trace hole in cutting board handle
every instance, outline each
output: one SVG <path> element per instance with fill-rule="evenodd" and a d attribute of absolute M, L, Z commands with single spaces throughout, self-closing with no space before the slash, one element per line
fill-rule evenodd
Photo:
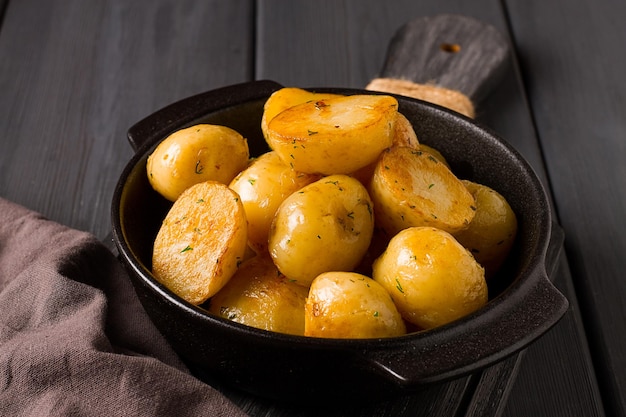
<path fill-rule="evenodd" d="M 453 43 L 443 43 L 440 45 L 440 49 L 445 52 L 450 53 L 457 53 L 461 51 L 461 47 L 459 44 Z"/>

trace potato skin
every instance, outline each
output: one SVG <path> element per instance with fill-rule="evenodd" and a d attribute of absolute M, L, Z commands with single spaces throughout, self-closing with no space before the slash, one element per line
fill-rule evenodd
<path fill-rule="evenodd" d="M 319 175 L 301 173 L 293 170 L 280 159 L 276 152 L 272 151 L 264 154 L 252 161 L 250 165 L 243 171 L 239 173 L 229 185 L 231 189 L 238 193 L 244 206 L 248 223 L 248 239 L 250 247 L 257 253 L 267 252 L 269 230 L 276 211 L 285 198 L 301 188 L 319 179 Z"/>
<path fill-rule="evenodd" d="M 421 145 L 410 121 L 402 114 L 398 111 L 396 118 L 391 146 L 404 146 L 416 149 L 420 149 Z M 365 185 L 368 186 L 373 174 L 377 160 L 377 158 L 369 164 L 350 174 L 352 176 L 356 178 Z"/>
<path fill-rule="evenodd" d="M 297 171 L 327 175 L 352 173 L 374 161 L 383 149 L 391 146 L 396 120 L 398 104 L 394 97 L 383 95 L 351 95 L 299 104 L 283 111 L 269 121 L 266 139 L 270 148 L 276 151 L 284 162 Z"/>
<path fill-rule="evenodd" d="M 413 148 L 417 150 L 421 146 L 418 139 L 413 127 L 411 123 L 402 113 L 398 112 L 397 115 L 393 137 L 392 146 L 404 146 Z"/>
<path fill-rule="evenodd" d="M 149 156 L 147 162 L 147 172 L 149 181 L 153 188 L 168 200 L 175 201 L 181 193 L 192 185 L 209 180 L 213 180 L 227 184 L 248 164 L 249 152 L 247 140 L 236 131 L 224 126 L 205 124 L 199 124 L 173 133 L 160 143 L 157 147 Z"/>
<path fill-rule="evenodd" d="M 247 227 L 244 208 L 237 194 L 224 184 L 214 181 L 208 181 L 191 186 L 176 200 L 165 218 L 154 242 L 152 262 L 152 272 L 156 279 L 180 297 L 193 304 L 201 304 L 223 287 L 236 271 L 246 252 L 247 244 Z"/>
<path fill-rule="evenodd" d="M 488 290 L 483 269 L 475 260 L 472 255 L 447 232 L 431 227 L 412 227 L 402 231 L 392 238 L 385 252 L 373 264 L 373 278 L 389 292 L 395 304 L 405 320 L 418 326 L 422 329 L 430 329 L 446 324 L 473 312 L 485 305 L 488 298 Z"/>
<path fill-rule="evenodd" d="M 377 224 L 391 236 L 408 227 L 421 226 L 433 226 L 452 233 L 467 228 L 476 213 L 474 198 L 459 179 L 442 163 L 435 157 L 427 152 L 406 147 L 393 147 L 382 153 L 377 162 L 370 184 L 369 191 L 373 201 Z"/>
<path fill-rule="evenodd" d="M 281 272 L 301 285 L 308 286 L 317 275 L 329 271 L 352 271 L 367 251 L 373 233 L 374 223 L 371 200 L 364 186 L 357 180 L 345 175 L 333 175 L 321 179 L 302 188 L 285 199 L 277 211 L 270 230 L 269 241 L 269 252 L 274 262 Z"/>
<path fill-rule="evenodd" d="M 451 169 L 450 165 L 447 162 L 444 156 L 436 149 L 427 145 L 423 144 L 419 144 L 418 149 L 427 152 L 432 155 L 439 161 L 445 165 L 448 169 Z"/>
<path fill-rule="evenodd" d="M 209 312 L 242 324 L 270 331 L 298 335 L 304 335 L 304 315 L 306 298 L 308 294 L 308 289 L 293 282 L 279 272 L 269 257 L 265 254 L 257 256 L 244 262 L 235 274 L 223 288 L 214 296 L 210 300 Z"/>
<path fill-rule="evenodd" d="M 357 273 L 349 272 L 327 272 L 320 275 L 313 280 L 306 303 L 305 312 L 305 336 L 329 338 L 375 338 L 399 336 L 406 333 L 406 327 L 397 309 L 387 291 L 379 284 L 368 277 Z"/>
<path fill-rule="evenodd" d="M 307 102 L 314 102 L 331 98 L 340 97 L 341 95 L 329 93 L 318 93 L 294 87 L 284 87 L 274 92 L 267 100 L 264 105 L 264 109 L 261 122 L 261 127 L 263 135 L 267 138 L 268 123 L 277 115 L 283 111 L 293 106 Z"/>
<path fill-rule="evenodd" d="M 468 228 L 454 234 L 455 238 L 472 253 L 475 258 L 485 269 L 487 278 L 491 278 L 500 268 L 506 259 L 513 245 L 517 232 L 517 217 L 505 198 L 496 191 L 485 185 L 463 180 L 462 182 L 475 198 L 476 204 L 476 214 Z"/>

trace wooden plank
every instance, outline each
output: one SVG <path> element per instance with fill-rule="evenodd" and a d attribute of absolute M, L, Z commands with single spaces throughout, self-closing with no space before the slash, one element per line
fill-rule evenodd
<path fill-rule="evenodd" d="M 225 394 L 251 416 L 294 417 L 315 417 L 319 416 L 332 417 L 364 417 L 375 416 L 379 417 L 448 416 L 464 415 L 464 411 L 460 409 L 459 392 L 465 392 L 466 379 L 462 379 L 449 383 L 428 387 L 421 395 L 408 395 L 393 400 L 371 403 L 365 397 L 362 403 L 337 404 L 330 407 L 320 407 L 316 402 L 316 398 L 311 398 L 311 403 L 303 404 L 279 403 L 259 398 L 254 398 L 229 389 L 221 389 Z"/>
<path fill-rule="evenodd" d="M 623 277 L 626 266 L 626 223 L 623 218 L 626 208 L 626 87 L 622 79 L 626 71 L 626 61 L 616 45 L 622 45 L 626 39 L 626 3 L 611 0 L 585 1 L 521 1 L 511 0 L 506 2 L 511 20 L 511 26 L 519 49 L 533 115 L 545 154 L 558 214 L 567 236 L 565 245 L 577 294 L 580 302 L 593 360 L 598 370 L 598 379 L 608 415 L 626 415 L 626 351 L 623 347 L 626 333 L 626 282 Z"/>
<path fill-rule="evenodd" d="M 135 122 L 157 109 L 183 97 L 224 85 L 244 81 L 250 78 L 252 65 L 251 25 L 253 6 L 248 0 L 196 2 L 192 0 L 147 2 L 58 0 L 45 1 L 22 0 L 9 2 L 4 19 L 0 39 L 0 195 L 38 211 L 58 222 L 104 237 L 110 230 L 110 201 L 119 174 L 132 153 L 126 141 L 126 130 Z M 224 33 L 228 33 L 228 48 L 224 48 Z"/>
<path fill-rule="evenodd" d="M 518 377 L 514 383 L 502 415 L 539 416 L 605 416 L 605 411 L 594 374 L 588 373 L 589 353 L 587 344 L 581 344 L 578 336 L 582 328 L 581 317 L 575 297 L 570 296 L 571 308 L 555 330 L 546 334 L 534 344 L 527 349 L 521 362 Z M 558 266 L 555 285 L 565 293 L 574 294 L 571 281 L 569 277 L 567 260 L 564 256 Z"/>

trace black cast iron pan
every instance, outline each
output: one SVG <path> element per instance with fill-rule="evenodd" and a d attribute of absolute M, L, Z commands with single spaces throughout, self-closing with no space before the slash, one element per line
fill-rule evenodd
<path fill-rule="evenodd" d="M 412 122 L 419 140 L 440 150 L 458 176 L 490 186 L 505 196 L 518 216 L 519 231 L 516 243 L 503 270 L 490 281 L 490 302 L 477 312 L 440 328 L 395 338 L 362 340 L 341 340 L 310 338 L 274 333 L 241 325 L 209 314 L 201 308 L 188 304 L 154 280 L 150 272 L 152 244 L 162 220 L 171 204 L 154 192 L 148 182 L 145 169 L 147 157 L 157 144 L 173 131 L 198 123 L 214 123 L 231 127 L 247 137 L 252 155 L 258 155 L 268 150 L 259 128 L 263 105 L 270 94 L 283 86 L 273 81 L 258 81 L 220 88 L 179 101 L 147 117 L 129 130 L 129 139 L 136 152 L 123 171 L 115 191 L 112 206 L 112 218 L 114 239 L 141 302 L 155 324 L 182 358 L 205 375 L 248 392 L 269 398 L 298 401 L 316 398 L 323 401 L 384 398 L 417 390 L 422 386 L 458 377 L 497 362 L 520 350 L 543 334 L 561 318 L 568 306 L 567 300 L 548 279 L 545 267 L 554 265 L 559 252 L 561 234 L 553 235 L 550 209 L 543 187 L 532 169 L 519 153 L 495 134 L 466 117 L 420 100 L 397 96 L 400 111 Z M 318 88 L 313 90 L 346 94 L 373 92 L 341 88 Z"/>

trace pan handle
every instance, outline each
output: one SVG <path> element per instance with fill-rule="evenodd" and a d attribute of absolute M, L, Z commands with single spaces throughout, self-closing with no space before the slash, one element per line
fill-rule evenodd
<path fill-rule="evenodd" d="M 546 256 L 545 269 L 541 270 L 535 279 L 525 279 L 515 291 L 505 298 L 493 300 L 484 312 L 468 319 L 467 325 L 461 326 L 455 325 L 433 330 L 426 340 L 415 336 L 408 344 L 404 339 L 404 348 L 385 347 L 378 350 L 365 352 L 361 358 L 371 366 L 384 378 L 406 389 L 413 389 L 422 384 L 441 381 L 460 376 L 487 366 L 505 358 L 522 349 L 546 332 L 560 320 L 567 310 L 569 305 L 568 300 L 553 284 L 548 277 L 547 270 L 553 275 L 558 264 L 563 243 L 563 231 L 558 225 L 554 224 Z M 496 316 L 500 318 L 495 324 L 491 318 Z"/>
<path fill-rule="evenodd" d="M 271 80 L 260 80 L 236 84 L 212 90 L 192 96 L 171 104 L 146 117 L 132 126 L 127 133 L 128 140 L 135 153 L 146 143 L 152 144 L 174 131 L 209 113 L 267 96 L 283 86 Z"/>

